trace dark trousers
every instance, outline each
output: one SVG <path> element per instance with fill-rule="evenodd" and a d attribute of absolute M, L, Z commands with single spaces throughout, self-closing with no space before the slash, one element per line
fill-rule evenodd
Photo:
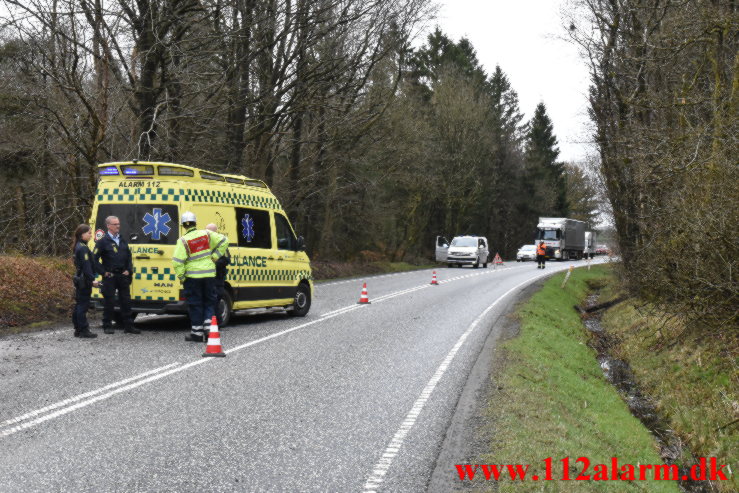
<path fill-rule="evenodd" d="M 131 282 L 130 277 L 122 274 L 113 274 L 112 276 L 103 279 L 103 286 L 101 290 L 104 298 L 103 327 L 112 327 L 112 323 L 115 310 L 116 293 L 117 291 L 124 328 L 132 326 L 132 314 L 131 309 L 130 286 Z"/>
<path fill-rule="evenodd" d="M 218 308 L 220 301 L 223 297 L 225 292 L 225 279 L 217 276 L 215 279 L 214 286 L 216 297 L 213 306 L 213 314 L 217 316 L 217 320 L 220 326 L 222 322 Z"/>
<path fill-rule="evenodd" d="M 537 258 L 538 268 L 545 268 L 545 255 L 537 255 Z"/>
<path fill-rule="evenodd" d="M 214 276 L 206 278 L 186 278 L 184 282 L 184 290 L 192 327 L 203 325 L 206 320 L 209 325 L 211 319 L 214 314 L 214 304 L 217 298 Z"/>
<path fill-rule="evenodd" d="M 89 287 L 81 289 L 77 288 L 75 291 L 75 299 L 76 303 L 72 315 L 73 324 L 75 331 L 83 331 L 88 329 L 89 325 L 87 319 L 87 312 L 89 308 L 91 295 L 92 287 Z"/>

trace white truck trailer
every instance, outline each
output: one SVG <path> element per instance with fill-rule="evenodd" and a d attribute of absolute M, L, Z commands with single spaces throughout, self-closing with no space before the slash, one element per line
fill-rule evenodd
<path fill-rule="evenodd" d="M 537 227 L 536 243 L 544 242 L 546 246 L 546 258 L 561 260 L 578 259 L 583 258 L 585 247 L 585 233 L 586 223 L 577 220 L 566 218 L 554 218 L 540 217 Z"/>

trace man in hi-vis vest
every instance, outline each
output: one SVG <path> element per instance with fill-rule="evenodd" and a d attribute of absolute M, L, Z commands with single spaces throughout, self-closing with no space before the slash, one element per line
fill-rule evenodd
<path fill-rule="evenodd" d="M 542 240 L 537 247 L 537 268 L 545 268 L 546 256 L 546 244 Z"/>
<path fill-rule="evenodd" d="M 177 276 L 183 283 L 191 324 L 191 333 L 185 337 L 185 341 L 204 342 L 213 313 L 213 309 L 217 294 L 215 287 L 216 266 L 215 261 L 226 253 L 228 245 L 228 239 L 224 235 L 206 230 L 196 230 L 196 215 L 190 211 L 182 213 L 181 222 L 186 232 L 178 241 L 175 247 L 173 258 L 174 270 Z"/>

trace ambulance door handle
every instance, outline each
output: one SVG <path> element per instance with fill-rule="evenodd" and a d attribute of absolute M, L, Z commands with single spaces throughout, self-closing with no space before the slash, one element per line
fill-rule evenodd
<path fill-rule="evenodd" d="M 138 255 L 137 254 L 136 259 L 149 259 L 151 258 L 147 255 Z"/>
<path fill-rule="evenodd" d="M 277 260 L 282 261 L 285 259 L 282 257 L 278 257 Z"/>
<path fill-rule="evenodd" d="M 267 259 L 271 261 L 276 259 L 273 258 L 275 257 L 268 257 Z"/>

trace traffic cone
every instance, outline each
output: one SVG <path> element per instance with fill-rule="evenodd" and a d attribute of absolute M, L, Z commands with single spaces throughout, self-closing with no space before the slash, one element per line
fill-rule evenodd
<path fill-rule="evenodd" d="M 225 357 L 226 355 L 223 351 L 221 346 L 220 337 L 218 330 L 217 320 L 214 315 L 211 320 L 210 330 L 208 336 L 208 341 L 206 349 L 202 356 L 205 357 Z"/>
<path fill-rule="evenodd" d="M 435 271 L 433 271 L 431 283 L 429 284 L 434 285 L 439 285 L 438 281 L 437 280 Z"/>
<path fill-rule="evenodd" d="M 370 304 L 368 297 L 366 281 L 363 285 L 362 291 L 359 299 L 358 304 Z"/>

